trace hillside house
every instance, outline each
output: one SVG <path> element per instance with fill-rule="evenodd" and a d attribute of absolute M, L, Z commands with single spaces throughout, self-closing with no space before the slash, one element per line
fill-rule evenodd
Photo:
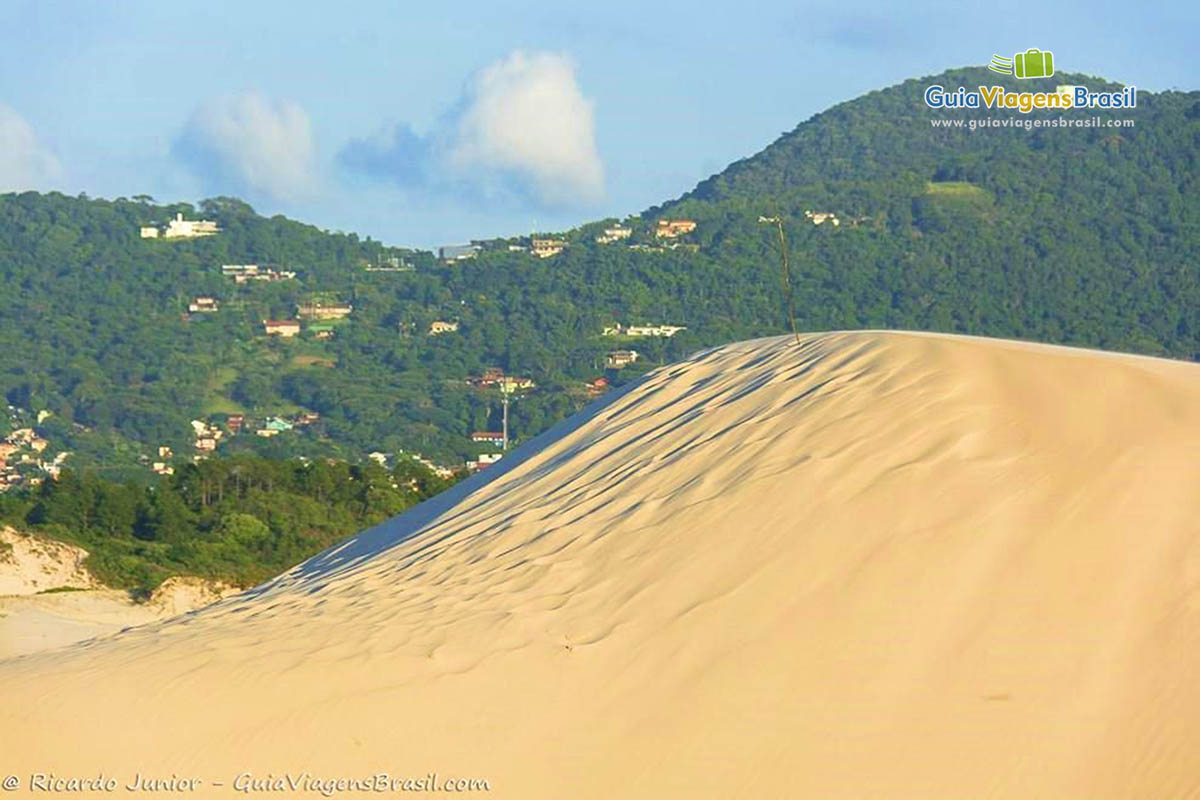
<path fill-rule="evenodd" d="M 165 462 L 154 462 L 151 468 L 154 473 L 160 475 L 174 475 L 174 468 Z"/>
<path fill-rule="evenodd" d="M 633 325 L 626 327 L 619 324 L 602 328 L 602 336 L 618 336 L 623 335 L 633 337 L 672 337 L 682 330 L 686 330 L 686 326 L 668 325 Z"/>
<path fill-rule="evenodd" d="M 365 266 L 365 272 L 408 272 L 415 271 L 415 267 L 399 256 L 393 255 L 381 258 L 378 265 L 372 265 L 368 262 Z"/>
<path fill-rule="evenodd" d="M 505 377 L 502 369 L 494 367 L 489 367 L 484 370 L 480 377 L 469 379 L 469 383 L 480 388 L 484 388 L 496 385 Z"/>
<path fill-rule="evenodd" d="M 810 210 L 805 210 L 805 218 L 811 220 L 814 225 L 820 225 L 828 221 L 835 227 L 840 226 L 840 222 L 835 213 L 829 212 L 814 212 Z"/>
<path fill-rule="evenodd" d="M 157 450 L 159 458 L 169 459 L 173 457 L 173 451 L 171 447 L 167 446 L 160 446 Z"/>
<path fill-rule="evenodd" d="M 219 311 L 219 301 L 213 297 L 203 296 L 196 296 L 188 307 L 189 313 L 214 313 Z"/>
<path fill-rule="evenodd" d="M 627 239 L 631 236 L 633 231 L 631 227 L 616 225 L 603 230 L 602 234 L 596 237 L 595 240 L 598 244 L 608 244 Z"/>
<path fill-rule="evenodd" d="M 216 450 L 217 446 L 217 438 L 212 436 L 205 436 L 196 440 L 194 444 L 196 450 L 204 452 L 211 452 Z"/>
<path fill-rule="evenodd" d="M 503 376 L 497 383 L 501 390 L 505 392 L 513 392 L 519 390 L 524 390 L 536 388 L 535 382 L 530 378 L 526 377 L 508 376 Z"/>
<path fill-rule="evenodd" d="M 218 234 L 221 230 L 215 221 L 203 220 L 184 220 L 182 213 L 177 213 L 175 219 L 170 221 L 162 235 L 166 238 L 196 238 Z"/>
<path fill-rule="evenodd" d="M 158 226 L 150 225 L 152 226 L 141 226 L 139 229 L 139 234 L 142 239 L 155 239 L 160 237 L 160 230 Z"/>
<path fill-rule="evenodd" d="M 318 340 L 328 340 L 333 338 L 335 334 L 335 326 L 329 322 L 320 322 L 316 323 L 312 323 L 307 326 L 307 330 Z"/>
<path fill-rule="evenodd" d="M 638 360 L 639 356 L 638 352 L 634 350 L 616 350 L 608 353 L 606 357 L 606 364 L 608 368 L 619 369 L 634 363 Z"/>
<path fill-rule="evenodd" d="M 229 414 L 226 419 L 226 427 L 232 435 L 237 435 L 241 431 L 245 424 L 245 414 Z"/>
<path fill-rule="evenodd" d="M 353 307 L 348 304 L 323 304 L 319 302 L 301 304 L 297 306 L 297 314 L 301 319 L 322 320 L 338 320 L 343 319 L 352 313 Z"/>
<path fill-rule="evenodd" d="M 431 323 L 429 330 L 429 335 L 441 335 L 441 334 L 457 332 L 460 324 L 456 321 L 444 321 L 438 320 Z"/>
<path fill-rule="evenodd" d="M 32 428 L 21 428 L 13 431 L 9 434 L 6 440 L 9 444 L 20 446 L 28 445 L 36 438 L 36 434 Z"/>
<path fill-rule="evenodd" d="M 480 455 L 473 461 L 467 462 L 466 466 L 469 471 L 478 471 L 484 469 L 497 462 L 503 457 L 503 453 L 485 453 Z"/>
<path fill-rule="evenodd" d="M 460 261 L 475 258 L 482 249 L 481 245 L 473 244 L 467 244 L 465 245 L 449 245 L 440 247 L 438 251 L 440 259 L 444 261 Z"/>
<path fill-rule="evenodd" d="M 236 284 L 240 285 L 251 281 L 274 282 L 294 279 L 297 272 L 277 269 L 275 267 L 255 264 L 245 264 L 243 265 L 222 265 L 221 268 L 223 276 L 232 278 Z"/>
<path fill-rule="evenodd" d="M 566 243 L 563 239 L 549 238 L 533 238 L 531 241 L 531 250 L 534 255 L 540 258 L 548 258 L 556 255 L 562 252 L 566 248 Z"/>
<path fill-rule="evenodd" d="M 696 221 L 684 219 L 675 220 L 659 219 L 655 229 L 655 236 L 659 238 L 673 238 L 693 232 L 697 226 Z"/>
<path fill-rule="evenodd" d="M 607 377 L 601 376 L 585 383 L 585 387 L 589 395 L 596 396 L 602 394 L 608 390 L 610 383 Z"/>
<path fill-rule="evenodd" d="M 309 411 L 298 414 L 293 421 L 295 426 L 308 426 L 320 420 L 320 413 Z"/>
<path fill-rule="evenodd" d="M 260 274 L 263 268 L 256 264 L 249 264 L 233 265 L 221 265 L 222 275 L 228 277 L 235 277 L 252 278 Z"/>
<path fill-rule="evenodd" d="M 471 433 L 471 442 L 487 444 L 497 446 L 503 446 L 504 442 L 504 434 L 501 432 L 495 432 L 481 431 Z"/>
<path fill-rule="evenodd" d="M 279 336 L 283 338 L 291 338 L 300 334 L 301 326 L 299 322 L 295 320 L 264 320 L 263 323 L 266 335 L 271 336 Z"/>
<path fill-rule="evenodd" d="M 668 338 L 672 337 L 682 330 L 686 330 L 686 326 L 668 325 L 644 325 L 640 326 L 630 326 L 625 330 L 626 335 L 640 337 L 663 337 Z"/>

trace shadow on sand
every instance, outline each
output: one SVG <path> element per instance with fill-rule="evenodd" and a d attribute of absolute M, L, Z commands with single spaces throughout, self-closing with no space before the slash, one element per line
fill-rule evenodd
<path fill-rule="evenodd" d="M 517 468 L 546 447 L 574 432 L 595 418 L 616 401 L 644 382 L 648 376 L 643 376 L 613 391 L 509 453 L 495 464 L 395 517 L 357 534 L 329 548 L 276 577 L 237 596 L 240 601 L 286 586 L 316 592 L 333 576 L 381 554 L 420 533 L 435 521 L 443 523 L 453 521 L 456 515 L 445 516 L 483 488 Z"/>

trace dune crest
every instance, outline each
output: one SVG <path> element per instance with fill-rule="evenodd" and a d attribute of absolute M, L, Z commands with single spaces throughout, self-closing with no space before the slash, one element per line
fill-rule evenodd
<path fill-rule="evenodd" d="M 4 746 L 8 770 L 125 776 L 148 770 L 228 783 L 238 774 L 437 775 L 488 779 L 492 798 L 686 797 L 1184 797 L 1200 787 L 1200 683 L 1200 367 L 1184 363 L 1002 341 L 903 333 L 861 332 L 773 338 L 715 348 L 665 368 L 558 427 L 471 481 L 252 590 L 187 616 L 58 651 L 0 662 L 0 730 L 21 732 Z"/>

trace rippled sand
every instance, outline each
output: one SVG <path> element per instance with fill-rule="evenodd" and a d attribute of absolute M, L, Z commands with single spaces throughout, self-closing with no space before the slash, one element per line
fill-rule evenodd
<path fill-rule="evenodd" d="M 570 420 L 464 484 L 254 590 L 185 617 L 55 652 L 0 662 L 0 728 L 7 771 L 179 775 L 229 783 L 241 772 L 355 777 L 377 772 L 489 779 L 492 798 L 1190 797 L 1200 790 L 1200 366 L 1175 362 L 973 338 L 868 332 L 767 339 L 716 348 L 659 371 Z"/>

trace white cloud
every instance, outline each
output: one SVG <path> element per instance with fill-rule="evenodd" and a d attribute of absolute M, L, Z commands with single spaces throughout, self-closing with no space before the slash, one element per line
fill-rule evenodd
<path fill-rule="evenodd" d="M 17 191 L 33 189 L 43 189 L 61 176 L 61 165 L 53 153 L 40 144 L 32 127 L 16 112 L 6 105 L 0 104 L 0 191 Z"/>
<path fill-rule="evenodd" d="M 175 147 L 176 153 L 209 184 L 221 191 L 247 192 L 285 201 L 303 199 L 312 195 L 317 184 L 314 144 L 309 116 L 302 107 L 290 101 L 270 99 L 256 93 L 244 93 L 214 99 L 200 106 L 192 115 Z"/>
<path fill-rule="evenodd" d="M 550 204 L 596 201 L 603 196 L 604 170 L 595 145 L 593 108 L 576 83 L 574 64 L 565 56 L 548 53 L 525 54 L 519 50 L 480 71 L 469 83 L 460 114 L 453 122 L 446 155 L 450 166 L 463 175 L 475 169 L 494 169 L 528 181 L 539 199 Z"/>
<path fill-rule="evenodd" d="M 456 188 L 486 195 L 509 192 L 527 196 L 541 206 L 555 207 L 588 205 L 602 199 L 604 192 L 604 168 L 596 148 L 594 109 L 577 84 L 574 63 L 565 55 L 516 51 L 479 71 L 469 80 L 462 96 L 427 136 L 418 136 L 404 123 L 371 138 L 351 141 L 338 157 L 344 167 L 407 185 L 428 188 Z"/>

